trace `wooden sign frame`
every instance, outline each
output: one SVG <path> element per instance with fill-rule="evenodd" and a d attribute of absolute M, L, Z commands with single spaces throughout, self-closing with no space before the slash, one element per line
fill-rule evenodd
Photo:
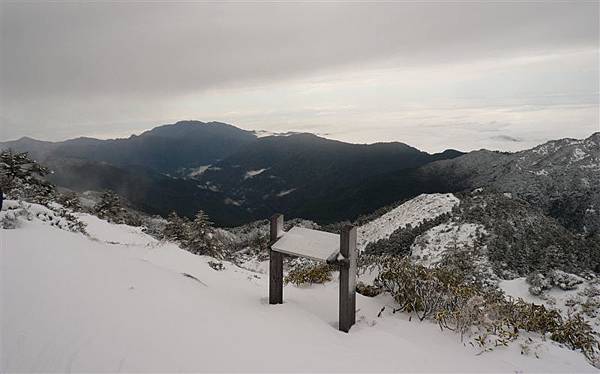
<path fill-rule="evenodd" d="M 314 248 L 310 251 L 294 250 L 282 247 L 285 244 L 289 245 L 290 240 L 284 243 L 283 238 L 286 234 L 283 229 L 284 218 L 282 214 L 275 214 L 270 219 L 269 268 L 269 304 L 283 304 L 283 254 L 309 258 L 319 261 L 324 261 L 331 265 L 335 265 L 340 271 L 339 306 L 339 330 L 348 332 L 356 320 L 356 292 L 357 270 L 357 235 L 356 228 L 351 225 L 344 226 L 339 236 L 339 248 Z M 303 229 L 293 230 L 297 241 L 309 246 L 310 241 L 303 236 L 311 235 L 326 238 L 330 245 L 332 235 L 336 235 L 314 230 Z M 315 256 L 316 250 L 320 250 L 320 254 Z M 332 250 L 329 255 L 324 254 Z M 318 243 L 313 245 L 318 247 Z"/>

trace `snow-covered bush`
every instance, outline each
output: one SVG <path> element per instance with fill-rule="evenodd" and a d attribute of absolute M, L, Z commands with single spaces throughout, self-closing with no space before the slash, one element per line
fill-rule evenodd
<path fill-rule="evenodd" d="M 537 207 L 517 198 L 509 198 L 500 193 L 490 191 L 475 195 L 467 194 L 463 195 L 455 214 L 462 222 L 475 223 L 483 226 L 488 234 L 485 242 L 489 260 L 498 276 L 507 279 L 524 276 L 536 271 L 546 274 L 549 270 L 556 269 L 575 274 L 583 274 L 587 271 L 600 271 L 600 237 L 596 234 L 590 233 L 583 235 L 572 232 L 563 226 L 554 218 L 544 215 Z"/>
<path fill-rule="evenodd" d="M 527 283 L 529 283 L 529 293 L 533 295 L 537 296 L 541 295 L 544 291 L 552 288 L 552 284 L 551 280 L 547 278 L 542 274 L 537 271 L 529 274 L 526 279 Z"/>
<path fill-rule="evenodd" d="M 420 265 L 414 264 L 407 258 L 387 257 L 382 259 L 381 268 L 374 284 L 388 291 L 399 305 L 400 310 L 416 315 L 421 320 L 432 318 L 445 309 L 452 306 L 447 304 L 457 296 L 468 298 L 476 294 L 472 289 L 462 284 L 462 280 L 459 275 L 442 268 L 434 268 L 430 269 Z"/>
<path fill-rule="evenodd" d="M 70 191 L 61 193 L 56 196 L 56 202 L 60 204 L 64 207 L 76 212 L 82 211 L 82 207 L 79 196 L 77 193 Z"/>
<path fill-rule="evenodd" d="M 163 237 L 166 239 L 178 242 L 184 242 L 187 238 L 188 232 L 189 219 L 186 217 L 180 217 L 174 211 L 169 214 L 167 218 L 167 222 L 164 227 L 163 232 Z"/>
<path fill-rule="evenodd" d="M 593 362 L 600 352 L 600 344 L 588 322 L 579 314 L 574 314 L 564 319 L 559 311 L 547 307 L 505 297 L 500 291 L 489 288 L 465 278 L 465 274 L 458 269 L 440 266 L 429 268 L 413 263 L 407 258 L 385 257 L 379 262 L 380 272 L 375 281 L 375 285 L 390 293 L 398 304 L 398 310 L 416 315 L 420 320 L 429 319 L 435 320 L 441 327 L 461 334 L 461 336 L 477 334 L 475 341 L 482 347 L 505 345 L 518 338 L 520 329 L 543 334 L 548 333 L 553 340 L 568 345 L 571 349 L 580 350 Z"/>
<path fill-rule="evenodd" d="M 67 210 L 63 208 L 58 208 L 47 211 L 40 211 L 35 214 L 38 219 L 44 222 L 48 222 L 52 226 L 54 226 L 69 231 L 85 233 L 85 229 L 86 225 L 82 222 L 75 216 Z"/>
<path fill-rule="evenodd" d="M 51 204 L 44 206 L 37 204 L 29 203 L 19 200 L 7 200 L 4 205 L 2 212 L 0 212 L 0 224 L 3 229 L 14 229 L 19 227 L 23 221 L 29 221 L 36 219 L 61 229 L 76 232 L 80 232 L 85 233 L 85 224 L 67 210 L 61 206 L 56 204 Z"/>
<path fill-rule="evenodd" d="M 297 286 L 302 286 L 316 284 L 321 284 L 331 280 L 332 278 L 332 273 L 335 269 L 333 266 L 301 258 L 298 258 L 291 261 L 290 265 L 290 269 L 284 279 L 285 284 L 291 283 Z"/>
<path fill-rule="evenodd" d="M 544 291 L 552 289 L 553 287 L 557 287 L 563 290 L 571 290 L 576 289 L 578 285 L 584 282 L 584 279 L 578 276 L 564 272 L 560 270 L 551 270 L 545 275 L 538 271 L 530 273 L 525 280 L 530 284 L 529 291 L 532 295 L 538 296 L 542 295 Z"/>
<path fill-rule="evenodd" d="M 218 258 L 222 258 L 224 257 L 222 244 L 217 239 L 214 233 L 214 229 L 208 216 L 201 210 L 199 210 L 194 219 L 187 226 L 186 237 L 182 244 L 185 248 L 193 253 L 212 256 Z"/>
<path fill-rule="evenodd" d="M 15 152 L 10 149 L 0 151 L 0 189 L 11 199 L 27 200 L 34 203 L 47 204 L 53 197 L 55 193 L 55 187 L 43 178 L 50 173 L 49 169 L 30 158 L 27 152 Z"/>
<path fill-rule="evenodd" d="M 371 297 L 377 296 L 378 295 L 382 293 L 382 289 L 378 287 L 372 285 L 366 284 L 360 281 L 359 281 L 356 286 L 356 292 L 364 296 Z"/>
<path fill-rule="evenodd" d="M 92 209 L 92 211 L 95 215 L 112 223 L 121 224 L 126 224 L 132 226 L 142 226 L 142 219 L 136 214 L 128 211 L 122 203 L 118 195 L 112 191 L 108 190 L 102 193 L 100 197 L 100 201 L 97 202 Z"/>
<path fill-rule="evenodd" d="M 220 271 L 225 270 L 224 264 L 221 262 L 213 261 L 209 261 L 208 264 L 211 268 L 217 271 Z"/>
<path fill-rule="evenodd" d="M 174 211 L 170 214 L 164 227 L 163 236 L 165 238 L 179 243 L 181 247 L 195 254 L 212 256 L 220 259 L 225 258 L 227 254 L 224 246 L 220 239 L 222 236 L 214 227 L 208 216 L 200 209 L 192 221 L 184 217 L 179 217 Z"/>
<path fill-rule="evenodd" d="M 598 361 L 600 350 L 600 341 L 597 340 L 595 336 L 592 328 L 589 324 L 579 313 L 575 315 L 571 316 L 559 325 L 552 333 L 551 338 L 556 341 L 567 345 L 572 349 L 580 349 L 584 355 L 594 363 Z"/>
<path fill-rule="evenodd" d="M 553 284 L 563 290 L 571 290 L 576 289 L 579 284 L 583 283 L 584 279 L 580 278 L 580 277 L 573 274 L 570 274 L 560 270 L 553 270 L 547 275 L 551 279 Z"/>
<path fill-rule="evenodd" d="M 32 219 L 32 215 L 28 208 L 23 201 L 6 201 L 4 204 L 4 210 L 0 214 L 0 222 L 3 229 L 15 229 L 21 226 L 21 219 L 30 220 Z"/>

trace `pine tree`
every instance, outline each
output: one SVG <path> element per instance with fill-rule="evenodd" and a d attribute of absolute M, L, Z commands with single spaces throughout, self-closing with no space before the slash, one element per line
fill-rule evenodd
<path fill-rule="evenodd" d="M 81 211 L 82 209 L 81 203 L 79 197 L 75 192 L 70 191 L 60 194 L 57 198 L 57 202 L 64 206 L 66 208 L 70 209 L 74 211 Z"/>
<path fill-rule="evenodd" d="M 94 205 L 93 211 L 99 218 L 106 219 L 109 221 L 117 223 L 123 223 L 124 221 L 125 209 L 122 205 L 119 196 L 112 191 L 108 190 L 103 192 L 100 198 L 100 201 Z"/>
<path fill-rule="evenodd" d="M 167 223 L 163 231 L 163 236 L 167 239 L 183 243 L 187 241 L 188 237 L 189 227 L 190 221 L 185 217 L 183 218 L 178 216 L 176 212 L 172 211 L 167 218 Z"/>
<path fill-rule="evenodd" d="M 27 152 L 18 152 L 8 149 L 0 152 L 0 187 L 9 197 L 26 199 L 40 203 L 46 203 L 55 194 L 55 187 L 50 183 L 42 178 L 49 173 L 49 169 L 30 158 Z"/>
<path fill-rule="evenodd" d="M 188 226 L 187 238 L 185 245 L 190 251 L 197 254 L 208 255 L 216 257 L 221 257 L 221 246 L 214 234 L 214 230 L 208 216 L 201 210 L 199 210 L 194 219 Z"/>
<path fill-rule="evenodd" d="M 42 177 L 48 174 L 49 170 L 45 167 L 39 164 L 34 160 L 30 159 L 27 152 L 15 152 L 11 149 L 0 152 L 0 168 L 2 176 L 8 186 L 13 182 L 18 179 L 25 181 L 29 180 L 35 177 L 36 174 Z"/>

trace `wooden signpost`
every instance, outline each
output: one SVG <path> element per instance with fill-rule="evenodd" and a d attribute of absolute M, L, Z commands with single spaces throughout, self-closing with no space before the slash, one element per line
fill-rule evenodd
<path fill-rule="evenodd" d="M 337 266 L 340 271 L 339 310 L 339 330 L 347 332 L 355 322 L 356 298 L 356 279 L 357 269 L 356 228 L 350 225 L 344 227 L 339 235 L 321 231 L 297 227 L 293 228 L 287 232 L 283 232 L 283 215 L 277 214 L 270 218 L 270 247 L 269 254 L 270 258 L 269 275 L 269 304 L 283 304 L 283 254 L 308 258 Z"/>

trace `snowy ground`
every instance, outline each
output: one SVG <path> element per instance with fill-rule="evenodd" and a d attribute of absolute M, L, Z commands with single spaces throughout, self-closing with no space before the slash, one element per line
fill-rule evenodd
<path fill-rule="evenodd" d="M 449 212 L 459 203 L 459 199 L 452 194 L 422 194 L 408 201 L 378 218 L 359 227 L 357 231 L 357 246 L 359 250 L 364 250 L 368 243 L 383 239 L 389 238 L 394 231 L 409 224 L 413 226 L 417 225 L 426 219 L 432 219 Z"/>
<path fill-rule="evenodd" d="M 267 304 L 267 280 L 265 276 L 225 263 L 225 271 L 214 271 L 207 263 L 211 258 L 192 255 L 172 244 L 159 242 L 136 229 L 123 225 L 112 225 L 88 215 L 82 215 L 91 238 L 55 227 L 35 218 L 12 230 L 1 230 L 1 368 L 1 372 L 66 372 L 173 372 L 177 371 L 246 372 L 375 372 L 382 371 L 439 372 L 598 372 L 579 354 L 547 341 L 536 348 L 537 355 L 521 355 L 518 345 L 478 355 L 479 350 L 462 343 L 454 333 L 442 332 L 432 323 L 409 322 L 406 316 L 387 314 L 377 317 L 379 310 L 392 302 L 384 296 L 370 299 L 357 294 L 357 322 L 348 335 L 337 330 L 337 282 L 307 288 L 285 287 L 285 304 L 273 306 Z"/>
<path fill-rule="evenodd" d="M 450 222 L 441 224 L 432 228 L 423 234 L 416 238 L 414 243 L 411 248 L 413 260 L 425 266 L 430 266 L 439 262 L 447 251 L 455 247 L 460 249 L 473 246 L 479 232 L 485 234 L 485 229 L 482 225 L 469 223 L 459 224 L 455 222 Z"/>
<path fill-rule="evenodd" d="M 581 304 L 587 299 L 581 295 L 587 286 L 588 288 L 592 282 L 586 281 L 576 287 L 578 288 L 571 290 L 563 290 L 557 287 L 544 291 L 543 295 L 539 296 L 532 295 L 529 291 L 529 285 L 524 277 L 520 277 L 512 280 L 502 280 L 498 285 L 506 294 L 516 299 L 521 298 L 527 302 L 544 305 L 550 308 L 557 309 L 565 317 L 581 310 Z M 598 335 L 600 335 L 600 312 L 595 317 L 585 316 L 586 320 Z"/>

